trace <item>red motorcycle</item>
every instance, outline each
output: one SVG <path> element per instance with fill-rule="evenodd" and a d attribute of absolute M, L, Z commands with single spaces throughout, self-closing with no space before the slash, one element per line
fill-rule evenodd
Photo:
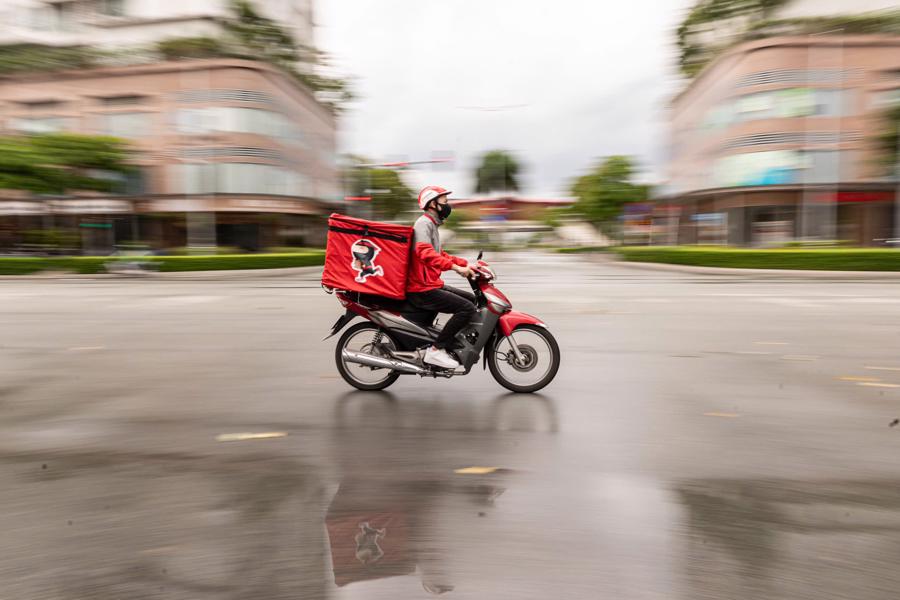
<path fill-rule="evenodd" d="M 335 335 L 357 316 L 366 320 L 347 329 L 338 340 L 335 355 L 337 369 L 345 381 L 355 388 L 363 390 L 379 390 L 387 388 L 402 375 L 448 378 L 468 374 L 481 357 L 483 368 L 489 368 L 492 375 L 499 384 L 512 391 L 529 393 L 542 389 L 553 380 L 560 366 L 559 346 L 545 324 L 536 317 L 513 310 L 509 299 L 494 286 L 495 274 L 479 253 L 470 282 L 476 301 L 477 311 L 470 323 L 456 335 L 456 348 L 450 350 L 459 360 L 460 366 L 455 369 L 446 369 L 423 362 L 425 351 L 438 336 L 440 329 L 435 320 L 437 313 L 418 309 L 405 301 L 357 292 L 325 287 L 327 293 L 334 293 L 347 312 L 337 320 L 326 339 Z"/>

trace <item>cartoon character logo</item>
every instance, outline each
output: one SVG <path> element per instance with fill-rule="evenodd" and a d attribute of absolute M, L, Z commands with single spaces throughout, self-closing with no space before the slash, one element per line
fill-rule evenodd
<path fill-rule="evenodd" d="M 354 257 L 351 264 L 352 268 L 357 271 L 357 275 L 354 280 L 359 283 L 365 283 L 367 278 L 371 276 L 383 276 L 384 272 L 383 268 L 375 264 L 375 258 L 381 250 L 376 244 L 366 239 L 362 239 L 355 242 L 351 247 L 351 252 Z"/>
<path fill-rule="evenodd" d="M 363 522 L 358 525 L 360 530 L 354 538 L 357 546 L 356 555 L 357 560 L 366 565 L 374 563 L 381 559 L 385 554 L 379 545 L 379 541 L 386 535 L 386 528 L 378 529 L 371 527 L 368 522 Z"/>

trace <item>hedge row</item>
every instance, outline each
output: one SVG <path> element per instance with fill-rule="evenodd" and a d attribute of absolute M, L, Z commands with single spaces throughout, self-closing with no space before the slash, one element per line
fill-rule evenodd
<path fill-rule="evenodd" d="M 730 268 L 777 269 L 855 271 L 900 271 L 900 250 L 886 248 L 880 249 L 846 248 L 818 249 L 751 249 L 712 247 L 618 247 L 613 250 L 627 261 L 663 263 L 684 265 Z"/>
<path fill-rule="evenodd" d="M 63 271 L 81 274 L 93 274 L 106 272 L 105 264 L 115 260 L 151 262 L 159 266 L 158 271 L 166 272 L 259 269 L 283 268 L 324 265 L 324 251 L 308 251 L 299 253 L 214 255 L 206 256 L 162 256 L 113 258 L 105 257 L 0 257 L 0 275 L 22 275 L 46 270 Z"/>

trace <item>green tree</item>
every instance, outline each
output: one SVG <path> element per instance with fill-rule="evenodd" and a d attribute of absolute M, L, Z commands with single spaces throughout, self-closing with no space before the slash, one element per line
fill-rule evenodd
<path fill-rule="evenodd" d="M 235 16 L 234 20 L 226 21 L 225 25 L 239 54 L 247 54 L 247 58 L 266 60 L 284 69 L 314 91 L 327 93 L 336 108 L 353 99 L 347 80 L 323 75 L 321 71 L 328 67 L 328 58 L 326 54 L 313 47 L 298 43 L 291 33 L 272 20 L 260 14 L 251 0 L 232 0 L 231 9 Z M 306 66 L 302 71 L 298 69 L 298 63 Z M 200 45 L 208 47 L 208 42 Z"/>
<path fill-rule="evenodd" d="M 884 125 L 876 140 L 881 162 L 884 166 L 886 174 L 893 174 L 900 178 L 900 142 L 900 104 L 897 104 L 886 111 L 884 118 Z"/>
<path fill-rule="evenodd" d="M 405 212 L 416 208 L 416 196 L 400 177 L 400 173 L 396 169 L 362 167 L 357 165 L 370 163 L 362 157 L 350 156 L 351 164 L 345 172 L 345 179 L 348 183 L 350 195 L 357 197 L 370 196 L 374 213 L 377 218 L 393 220 Z"/>
<path fill-rule="evenodd" d="M 488 193 L 494 191 L 516 191 L 520 190 L 519 180 L 520 165 L 513 155 L 506 151 L 500 150 L 495 150 L 486 153 L 482 158 L 480 166 L 475 171 L 476 184 L 475 189 L 476 193 Z"/>
<path fill-rule="evenodd" d="M 634 160 L 626 156 L 616 155 L 607 157 L 597 164 L 594 169 L 577 179 L 570 190 L 577 200 L 574 210 L 583 214 L 592 222 L 608 230 L 611 224 L 621 215 L 624 204 L 645 201 L 648 196 L 648 187 L 633 183 L 634 169 Z"/>
<path fill-rule="evenodd" d="M 113 191 L 118 183 L 109 176 L 126 174 L 134 169 L 126 163 L 130 153 L 122 140 L 103 136 L 89 136 L 73 134 L 48 134 L 33 136 L 0 136 L 0 188 L 21 190 L 42 194 L 64 194 L 73 190 Z"/>
<path fill-rule="evenodd" d="M 0 74 L 4 75 L 22 73 L 90 68 L 96 66 L 102 55 L 100 51 L 85 47 L 78 46 L 70 47 L 60 47 L 44 46 L 37 44 L 16 44 L 0 46 Z"/>

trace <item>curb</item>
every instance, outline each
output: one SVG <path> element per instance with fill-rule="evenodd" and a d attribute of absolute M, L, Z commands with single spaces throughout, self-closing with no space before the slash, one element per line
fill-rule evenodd
<path fill-rule="evenodd" d="M 763 269 L 749 269 L 710 267 L 662 263 L 642 262 L 606 259 L 599 262 L 640 270 L 650 270 L 674 272 L 722 276 L 749 276 L 767 279 L 790 279 L 803 278 L 815 280 L 832 280 L 839 279 L 860 281 L 858 280 L 900 281 L 900 272 L 890 271 L 837 271 L 815 270 Z"/>
<path fill-rule="evenodd" d="M 81 279 L 88 280 L 163 280 L 232 279 L 270 277 L 287 277 L 321 273 L 323 265 L 312 266 L 284 268 L 231 270 L 195 271 L 161 272 L 137 272 L 133 274 L 111 274 L 107 273 L 89 274 L 77 274 L 66 272 L 46 272 L 29 275 L 0 275 L 0 281 L 22 281 L 73 280 Z"/>

